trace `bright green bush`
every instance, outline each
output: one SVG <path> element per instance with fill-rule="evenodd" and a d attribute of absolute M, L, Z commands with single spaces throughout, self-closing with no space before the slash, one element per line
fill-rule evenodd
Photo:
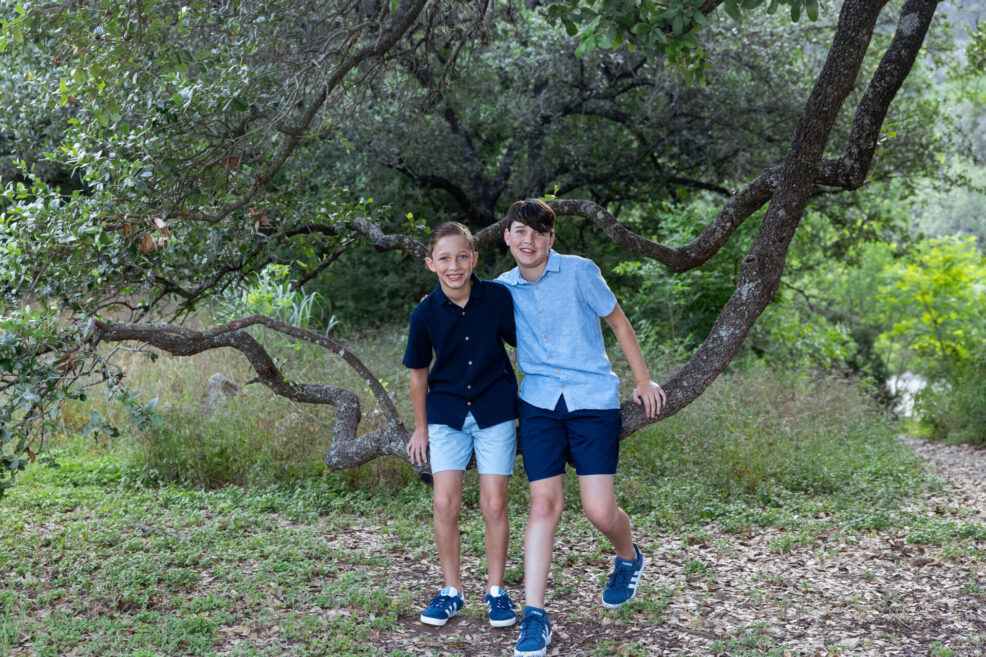
<path fill-rule="evenodd" d="M 981 346 L 975 356 L 954 370 L 944 383 L 926 387 L 916 395 L 915 407 L 922 421 L 933 437 L 951 441 L 986 445 L 986 373 L 986 347 Z"/>

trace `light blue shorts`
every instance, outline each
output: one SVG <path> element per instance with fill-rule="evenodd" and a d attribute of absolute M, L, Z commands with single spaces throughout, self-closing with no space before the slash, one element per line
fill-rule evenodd
<path fill-rule="evenodd" d="M 458 430 L 442 424 L 429 424 L 429 453 L 432 472 L 451 470 L 465 471 L 474 450 L 479 474 L 513 475 L 516 452 L 516 427 L 514 419 L 481 429 L 471 413 L 467 413 L 462 429 Z"/>

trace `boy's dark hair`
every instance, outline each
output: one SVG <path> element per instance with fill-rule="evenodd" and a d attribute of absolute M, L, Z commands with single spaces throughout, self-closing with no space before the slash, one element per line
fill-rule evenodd
<path fill-rule="evenodd" d="M 553 232 L 556 214 L 543 200 L 530 198 L 514 202 L 508 210 L 506 217 L 508 230 L 514 221 L 520 222 L 541 233 L 549 233 Z"/>
<path fill-rule="evenodd" d="M 473 237 L 470 230 L 464 225 L 458 222 L 450 221 L 441 224 L 432 230 L 429 239 L 429 257 L 433 251 L 437 242 L 441 239 L 448 236 L 459 236 L 465 238 L 469 244 L 470 249 L 474 250 L 474 244 Z"/>

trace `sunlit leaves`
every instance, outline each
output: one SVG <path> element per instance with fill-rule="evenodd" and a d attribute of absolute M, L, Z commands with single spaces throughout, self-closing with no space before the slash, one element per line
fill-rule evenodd
<path fill-rule="evenodd" d="M 941 375 L 951 367 L 962 363 L 986 337 L 983 327 L 986 317 L 986 260 L 979 251 L 974 237 L 929 239 L 921 244 L 913 255 L 889 268 L 885 275 L 886 283 L 879 288 L 879 297 L 883 310 L 893 321 L 892 329 L 886 335 L 887 340 L 899 339 L 920 360 L 911 365 L 931 376 Z"/>

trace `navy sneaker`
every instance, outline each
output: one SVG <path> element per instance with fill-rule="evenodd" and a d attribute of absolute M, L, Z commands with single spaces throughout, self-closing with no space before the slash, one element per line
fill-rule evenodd
<path fill-rule="evenodd" d="M 546 613 L 543 609 L 527 606 L 526 605 L 521 622 L 521 633 L 515 647 L 514 657 L 542 657 L 546 656 L 546 650 L 551 641 L 551 626 Z"/>
<path fill-rule="evenodd" d="M 488 610 L 488 614 L 489 622 L 491 627 L 506 627 L 514 625 L 517 619 L 514 609 L 514 604 L 506 592 L 500 587 L 491 587 L 490 591 L 486 594 L 485 599 Z"/>
<path fill-rule="evenodd" d="M 627 560 L 616 556 L 614 568 L 602 597 L 602 603 L 605 608 L 612 609 L 620 607 L 635 596 L 644 567 L 643 555 L 635 543 L 633 545 L 636 555 L 635 559 Z"/>
<path fill-rule="evenodd" d="M 464 604 L 464 599 L 460 592 L 454 587 L 445 587 L 440 592 L 430 603 L 420 617 L 421 622 L 429 625 L 438 626 L 444 626 L 450 618 L 457 614 Z"/>

